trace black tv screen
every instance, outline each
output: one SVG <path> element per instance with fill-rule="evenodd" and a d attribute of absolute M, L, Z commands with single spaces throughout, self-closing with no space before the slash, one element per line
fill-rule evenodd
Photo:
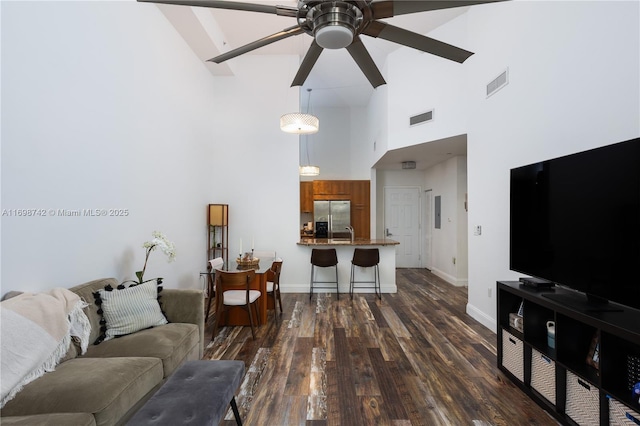
<path fill-rule="evenodd" d="M 531 276 L 548 280 L 587 294 L 592 300 L 605 299 L 640 309 L 640 138 L 516 168 L 511 170 L 510 209 L 510 269 Z"/>

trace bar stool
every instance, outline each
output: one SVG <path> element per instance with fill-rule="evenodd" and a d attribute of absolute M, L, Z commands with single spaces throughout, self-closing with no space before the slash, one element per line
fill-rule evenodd
<path fill-rule="evenodd" d="M 317 249 L 313 248 L 311 255 L 311 270 L 310 293 L 310 301 L 312 297 L 315 283 L 326 284 L 335 283 L 336 287 L 337 297 L 339 300 L 338 270 L 337 266 L 338 262 L 336 250 L 334 248 L 328 249 Z M 315 281 L 315 267 L 335 267 L 335 281 Z M 322 287 L 315 286 L 317 288 L 332 288 L 328 286 L 320 286 Z"/>
<path fill-rule="evenodd" d="M 360 248 L 355 248 L 351 266 L 350 289 L 350 295 L 353 300 L 353 292 L 355 288 L 374 288 L 377 297 L 381 300 L 381 295 L 379 275 L 379 248 L 364 249 Z M 355 281 L 355 266 L 366 268 L 374 267 L 374 280 L 367 280 Z M 374 284 L 374 286 L 360 286 L 356 287 L 355 284 L 359 284 L 361 283 L 367 283 Z"/>

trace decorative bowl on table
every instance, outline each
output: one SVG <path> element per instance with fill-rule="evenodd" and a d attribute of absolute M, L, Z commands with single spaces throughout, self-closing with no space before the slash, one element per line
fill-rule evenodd
<path fill-rule="evenodd" d="M 259 266 L 259 261 L 260 259 L 256 257 L 250 258 L 246 257 L 244 258 L 238 258 L 237 257 L 236 262 L 238 266 L 237 268 L 242 270 L 243 269 L 257 269 Z"/>

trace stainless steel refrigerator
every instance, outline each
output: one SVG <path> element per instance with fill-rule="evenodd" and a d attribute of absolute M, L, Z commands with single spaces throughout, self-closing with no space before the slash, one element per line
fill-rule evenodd
<path fill-rule="evenodd" d="M 314 201 L 314 221 L 316 225 L 316 238 L 345 238 L 350 236 L 350 232 L 346 229 L 350 224 L 350 201 L 346 200 L 338 200 L 324 201 Z M 323 228 L 326 229 L 326 235 L 324 235 Z"/>

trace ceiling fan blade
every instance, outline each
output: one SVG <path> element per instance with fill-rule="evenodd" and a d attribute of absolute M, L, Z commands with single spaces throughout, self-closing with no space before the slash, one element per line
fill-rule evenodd
<path fill-rule="evenodd" d="M 347 48 L 348 51 L 371 84 L 375 88 L 386 83 L 382 75 L 358 35 Z"/>
<path fill-rule="evenodd" d="M 462 63 L 474 53 L 426 36 L 378 21 L 373 21 L 362 33 L 374 37 L 380 38 L 410 47 L 454 61 Z"/>
<path fill-rule="evenodd" d="M 302 86 L 307 78 L 311 70 L 315 64 L 319 56 L 324 49 L 317 44 L 315 40 L 314 40 L 311 45 L 305 56 L 295 77 L 290 87 L 298 86 Z"/>
<path fill-rule="evenodd" d="M 389 18 L 398 15 L 451 8 L 504 1 L 508 0 L 395 0 L 383 0 L 379 1 L 374 1 L 371 6 L 374 19 Z"/>
<path fill-rule="evenodd" d="M 288 6 L 276 6 L 260 4 L 220 0 L 136 0 L 139 2 L 144 2 L 179 5 L 225 9 L 257 12 L 281 15 L 282 16 L 297 16 L 297 8 Z"/>
<path fill-rule="evenodd" d="M 305 32 L 298 26 L 294 26 L 256 41 L 232 50 L 208 60 L 219 64 L 225 61 L 236 57 L 243 54 L 272 43 L 295 35 L 303 34 Z"/>

